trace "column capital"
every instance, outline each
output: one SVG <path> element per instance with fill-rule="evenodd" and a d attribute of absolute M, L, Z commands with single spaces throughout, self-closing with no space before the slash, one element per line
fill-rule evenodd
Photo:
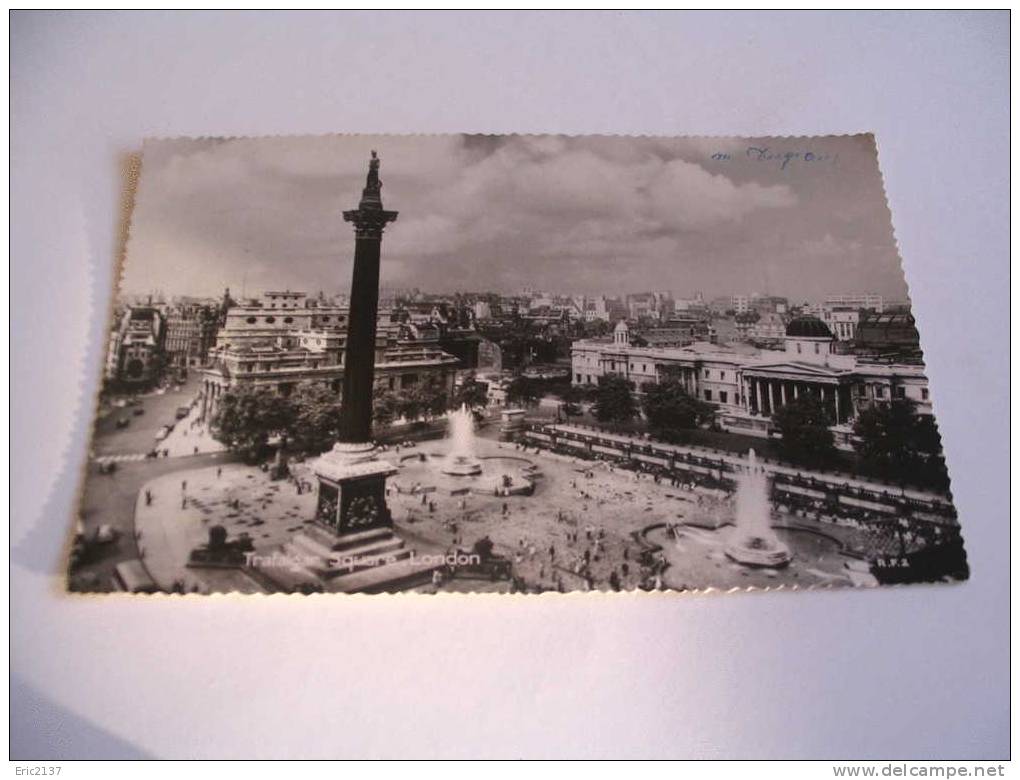
<path fill-rule="evenodd" d="M 360 209 L 343 211 L 343 221 L 350 222 L 354 225 L 356 238 L 381 239 L 386 224 L 397 220 L 398 212 L 392 211 L 358 208 Z"/>

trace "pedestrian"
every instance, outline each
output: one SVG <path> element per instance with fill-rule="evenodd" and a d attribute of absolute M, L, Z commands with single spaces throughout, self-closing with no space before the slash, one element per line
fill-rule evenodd
<path fill-rule="evenodd" d="M 153 498 L 151 491 L 147 488 L 145 491 L 145 500 L 147 506 L 151 506 Z"/>
<path fill-rule="evenodd" d="M 187 487 L 187 481 L 183 480 L 181 484 L 181 488 L 182 492 L 185 492 Z"/>
<path fill-rule="evenodd" d="M 187 505 L 187 498 L 186 496 L 182 496 L 182 504 L 180 508 L 185 509 Z"/>
<path fill-rule="evenodd" d="M 550 561 L 555 559 L 555 549 L 554 545 L 550 545 L 549 552 Z"/>
<path fill-rule="evenodd" d="M 217 467 L 216 474 L 217 478 L 219 479 L 221 475 L 222 471 L 222 467 Z"/>

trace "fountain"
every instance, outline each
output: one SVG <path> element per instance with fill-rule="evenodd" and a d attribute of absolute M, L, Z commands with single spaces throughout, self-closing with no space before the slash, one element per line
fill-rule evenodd
<path fill-rule="evenodd" d="M 413 491 L 436 491 L 450 495 L 463 496 L 469 493 L 497 497 L 533 495 L 535 483 L 541 476 L 535 463 L 527 458 L 506 453 L 503 445 L 476 436 L 473 412 L 463 404 L 459 409 L 448 414 L 449 432 L 440 451 L 430 452 L 423 448 L 400 458 L 401 472 L 398 489 L 409 489 Z"/>
<path fill-rule="evenodd" d="M 725 548 L 725 554 L 731 559 L 745 566 L 778 568 L 788 565 L 792 557 L 789 547 L 779 540 L 771 526 L 771 509 L 768 490 L 768 479 L 764 469 L 758 465 L 755 451 L 752 447 L 748 454 L 748 463 L 746 469 L 737 475 L 736 509 L 735 528 L 731 543 Z"/>
<path fill-rule="evenodd" d="M 475 456 L 474 449 L 474 422 L 472 413 L 463 403 L 460 409 L 450 413 L 449 418 L 451 449 L 441 468 L 443 473 L 455 476 L 471 476 L 480 474 L 483 466 Z"/>

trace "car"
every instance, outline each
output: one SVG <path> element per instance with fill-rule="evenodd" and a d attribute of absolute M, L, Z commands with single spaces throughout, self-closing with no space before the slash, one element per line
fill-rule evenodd
<path fill-rule="evenodd" d="M 157 432 L 155 436 L 156 441 L 161 441 L 166 438 L 169 434 L 171 430 L 169 426 L 163 425 Z"/>
<path fill-rule="evenodd" d="M 128 426 L 130 422 L 130 418 L 126 417 L 120 417 L 116 422 L 116 426 L 119 430 Z"/>
<path fill-rule="evenodd" d="M 183 419 L 188 416 L 190 411 L 190 407 L 186 406 L 181 406 L 176 409 L 175 416 L 177 420 Z"/>
<path fill-rule="evenodd" d="M 141 407 L 135 407 L 132 413 L 136 416 L 140 416 L 145 414 L 145 409 Z"/>

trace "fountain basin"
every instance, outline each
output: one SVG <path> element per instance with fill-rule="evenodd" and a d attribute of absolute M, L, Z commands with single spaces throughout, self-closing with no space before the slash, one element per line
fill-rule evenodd
<path fill-rule="evenodd" d="M 454 459 L 442 454 L 425 452 L 401 457 L 400 462 L 400 474 L 394 479 L 401 489 L 408 489 L 415 485 L 422 489 L 432 489 L 447 495 L 460 495 L 467 493 L 490 496 L 516 496 L 533 494 L 536 480 L 541 477 L 532 461 L 524 458 L 499 455 L 467 458 L 459 470 Z"/>
<path fill-rule="evenodd" d="M 730 544 L 724 548 L 725 555 L 732 560 L 744 566 L 763 568 L 781 568 L 787 566 L 793 557 L 789 547 L 777 539 L 766 540 L 760 537 L 748 537 L 736 543 Z"/>
<path fill-rule="evenodd" d="M 482 464 L 477 460 L 462 456 L 456 456 L 458 457 L 448 458 L 440 470 L 445 474 L 456 476 L 474 476 L 482 473 Z"/>

